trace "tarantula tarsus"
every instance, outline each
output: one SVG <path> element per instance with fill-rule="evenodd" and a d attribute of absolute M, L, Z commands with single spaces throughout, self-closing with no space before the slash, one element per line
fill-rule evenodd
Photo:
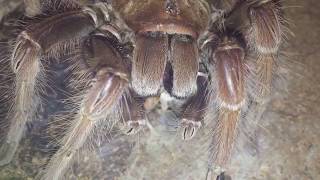
<path fill-rule="evenodd" d="M 181 123 L 183 130 L 182 139 L 187 140 L 195 136 L 198 129 L 209 121 L 215 121 L 215 127 L 212 136 L 213 155 L 209 157 L 216 167 L 225 167 L 232 152 L 242 111 L 248 102 L 263 104 L 270 93 L 273 76 L 274 66 L 283 40 L 284 22 L 280 2 L 276 0 L 151 0 L 144 1 L 136 0 L 119 0 L 89 3 L 85 5 L 69 0 L 58 2 L 73 5 L 52 14 L 37 22 L 28 24 L 18 36 L 12 49 L 11 60 L 12 69 L 15 74 L 15 92 L 12 109 L 8 113 L 10 124 L 5 143 L 0 146 L 0 166 L 9 163 L 13 156 L 21 138 L 27 122 L 33 120 L 36 113 L 36 108 L 41 102 L 39 96 L 45 75 L 42 64 L 53 56 L 58 57 L 69 52 L 79 55 L 69 61 L 71 72 L 69 87 L 78 92 L 69 99 L 73 113 L 69 117 L 72 123 L 63 138 L 61 147 L 53 156 L 47 166 L 43 179 L 60 179 L 78 152 L 85 146 L 97 127 L 122 119 L 125 125 L 129 127 L 128 134 L 137 133 L 145 124 L 145 112 L 142 99 L 163 94 L 184 102 L 179 108 Z M 46 8 L 56 1 L 46 1 Z M 218 114 L 215 118 L 209 115 L 213 111 Z M 134 48 L 124 48 L 129 45 Z"/>

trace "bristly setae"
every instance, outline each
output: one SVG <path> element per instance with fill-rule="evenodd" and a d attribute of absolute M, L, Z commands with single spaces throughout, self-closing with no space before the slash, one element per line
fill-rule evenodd
<path fill-rule="evenodd" d="M 182 103 L 178 106 L 171 107 L 178 111 L 183 140 L 190 140 L 209 122 L 214 122 L 209 160 L 209 170 L 216 169 L 226 170 L 236 142 L 240 121 L 246 121 L 243 112 L 248 104 L 262 105 L 267 102 L 271 90 L 280 48 L 284 40 L 285 22 L 283 17 L 282 6 L 278 0 L 124 0 L 79 2 L 75 0 L 45 0 L 40 3 L 39 14 L 23 28 L 14 41 L 8 59 L 11 64 L 11 69 L 14 74 L 14 94 L 6 118 L 10 123 L 5 141 L 0 147 L 0 165 L 6 165 L 12 160 L 23 134 L 27 122 L 36 121 L 37 107 L 42 104 L 41 94 L 46 83 L 46 72 L 43 65 L 53 57 L 58 58 L 67 54 L 74 54 L 68 60 L 70 75 L 67 80 L 71 96 L 65 101 L 71 113 L 65 118 L 69 125 L 61 141 L 61 146 L 51 158 L 42 177 L 44 179 L 62 179 L 77 153 L 87 148 L 96 132 L 95 128 L 109 124 L 127 127 L 124 133 L 129 135 L 137 133 L 147 125 L 147 113 L 144 104 L 146 99 L 164 94 Z"/>

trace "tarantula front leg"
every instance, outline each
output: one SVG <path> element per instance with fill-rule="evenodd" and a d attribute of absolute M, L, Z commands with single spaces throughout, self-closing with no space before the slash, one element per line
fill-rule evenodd
<path fill-rule="evenodd" d="M 0 165 L 4 165 L 10 162 L 20 141 L 27 121 L 31 121 L 35 114 L 37 105 L 39 102 L 39 93 L 43 79 L 42 71 L 43 71 L 40 60 L 42 54 L 53 50 L 57 50 L 56 47 L 66 47 L 65 44 L 69 44 L 73 41 L 80 40 L 94 30 L 102 21 L 101 19 L 102 13 L 98 15 L 92 9 L 86 9 L 62 13 L 48 18 L 39 23 L 28 26 L 25 31 L 21 32 L 17 39 L 12 52 L 11 61 L 12 68 L 15 75 L 15 94 L 13 102 L 13 106 L 8 116 L 10 123 L 8 134 L 4 143 L 0 148 Z M 58 52 L 52 52 L 56 54 Z"/>
<path fill-rule="evenodd" d="M 46 173 L 45 171 L 44 179 L 59 179 L 63 177 L 64 173 L 68 168 L 76 154 L 80 151 L 88 140 L 88 137 L 93 133 L 95 128 L 104 124 L 109 124 L 104 121 L 112 121 L 118 119 L 121 113 L 120 104 L 126 91 L 128 91 L 129 73 L 127 70 L 127 66 L 113 44 L 106 38 L 102 36 L 97 36 L 92 38 L 91 45 L 92 46 L 91 51 L 93 53 L 93 57 L 88 60 L 88 64 L 94 64 L 94 67 L 86 71 L 92 76 L 90 86 L 83 90 L 83 94 L 79 109 L 71 123 L 72 123 L 67 133 L 63 139 L 62 145 L 52 158 L 47 166 Z M 86 81 L 89 79 L 81 79 L 79 80 L 74 80 L 74 87 L 81 83 L 77 81 Z M 86 77 L 85 74 L 80 77 Z"/>
<path fill-rule="evenodd" d="M 247 35 L 249 42 L 249 46 L 255 51 L 257 59 L 255 63 L 251 69 L 253 76 L 256 81 L 257 82 L 253 82 L 252 93 L 255 99 L 259 103 L 265 103 L 266 99 L 270 94 L 274 66 L 277 55 L 282 41 L 283 31 L 283 21 L 280 9 L 280 3 L 276 0 L 264 0 L 266 1 L 256 2 L 251 5 L 249 9 L 250 28 L 248 28 Z"/>
<path fill-rule="evenodd" d="M 217 37 L 211 39 L 218 42 L 213 42 L 213 50 L 212 59 L 215 60 L 208 63 L 212 66 L 211 73 L 213 78 L 217 83 L 212 82 L 214 90 L 217 94 L 212 102 L 216 101 L 219 108 L 218 120 L 215 127 L 213 142 L 213 150 L 212 159 L 214 164 L 219 168 L 225 168 L 227 162 L 230 157 L 234 145 L 241 112 L 244 106 L 246 98 L 246 92 L 250 92 L 256 102 L 260 104 L 266 103 L 266 99 L 270 94 L 274 62 L 282 40 L 282 24 L 279 1 L 275 0 L 264 0 L 260 1 L 254 0 L 248 0 L 241 4 L 239 8 L 232 12 L 226 23 L 228 30 L 234 30 L 245 25 L 246 30 L 242 31 L 245 39 L 249 48 L 246 52 L 246 58 L 256 57 L 255 63 L 251 64 L 244 62 L 245 53 L 243 48 L 234 39 L 226 38 L 220 42 Z M 250 86 L 245 86 L 248 80 L 251 83 Z M 250 78 L 245 76 L 245 72 L 249 74 Z M 250 21 L 246 21 L 247 16 Z M 239 37 L 239 33 L 234 34 Z"/>
<path fill-rule="evenodd" d="M 245 56 L 243 48 L 239 45 L 235 39 L 225 36 L 221 43 L 220 41 L 217 48 L 212 52 L 212 58 L 209 63 L 210 65 L 210 73 L 212 77 L 211 84 L 216 93 L 211 95 L 211 102 L 216 102 L 218 109 L 218 120 L 215 126 L 214 131 L 212 149 L 213 147 L 212 157 L 213 163 L 219 168 L 224 168 L 230 157 L 235 141 L 237 134 L 237 129 L 239 122 L 241 110 L 245 103 L 245 94 L 244 57 Z"/>
<path fill-rule="evenodd" d="M 27 39 L 20 37 L 16 45 L 12 55 L 12 63 L 15 64 L 19 61 L 17 66 L 20 66 L 14 71 L 16 75 L 15 92 L 14 107 L 10 111 L 8 117 L 11 121 L 8 133 L 5 142 L 1 145 L 0 150 L 0 165 L 4 165 L 10 162 L 14 154 L 23 133 L 24 128 L 26 121 L 30 120 L 34 114 L 33 110 L 38 102 L 36 98 L 36 91 L 35 87 L 37 79 L 38 74 L 40 74 L 40 63 L 38 59 L 40 52 L 39 53 L 40 48 L 39 45 L 32 42 Z M 21 47 L 24 50 L 20 50 Z"/>

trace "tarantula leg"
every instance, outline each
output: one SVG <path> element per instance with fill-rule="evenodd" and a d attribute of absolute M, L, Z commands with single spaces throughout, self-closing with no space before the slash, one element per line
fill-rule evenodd
<path fill-rule="evenodd" d="M 159 32 L 149 32 L 147 33 L 141 33 L 136 36 L 136 46 L 133 53 L 132 78 L 132 88 L 140 95 L 145 96 L 154 95 L 158 93 L 162 84 L 162 80 L 165 69 L 166 61 L 168 49 L 168 36 Z"/>
<path fill-rule="evenodd" d="M 270 0 L 255 4 L 251 6 L 249 15 L 251 23 L 251 30 L 252 34 L 251 41 L 252 46 L 261 54 L 273 54 L 277 53 L 282 39 L 282 28 L 280 10 L 277 4 L 274 1 Z"/>
<path fill-rule="evenodd" d="M 264 104 L 270 94 L 273 76 L 273 66 L 275 62 L 275 57 L 272 55 L 265 55 L 263 56 L 258 57 L 257 61 L 259 61 L 254 64 L 254 69 L 252 70 L 254 74 L 255 80 L 255 84 L 253 84 L 254 88 L 253 87 L 254 92 L 252 93 L 254 97 L 255 101 L 261 104 Z"/>
<path fill-rule="evenodd" d="M 205 114 L 205 110 L 207 103 L 207 82 L 206 84 L 207 79 L 206 77 L 198 76 L 197 82 L 198 88 L 198 90 L 196 94 L 189 99 L 187 101 L 182 107 L 183 111 L 182 110 L 181 123 L 181 127 L 183 128 L 182 137 L 183 140 L 189 140 L 193 138 L 196 134 L 198 130 L 202 125 L 202 122 Z"/>
<path fill-rule="evenodd" d="M 95 56 L 88 60 L 96 62 L 94 68 L 90 70 L 90 74 L 94 74 L 94 76 L 91 80 L 90 86 L 84 91 L 85 93 L 82 98 L 79 110 L 75 116 L 69 129 L 62 142 L 62 146 L 55 154 L 48 164 L 44 179 L 52 179 L 52 177 L 59 179 L 63 177 L 64 173 L 68 168 L 75 156 L 83 147 L 88 140 L 88 137 L 94 132 L 94 128 L 107 121 L 115 120 L 115 116 L 119 116 L 120 110 L 118 108 L 120 102 L 128 88 L 129 74 L 126 68 L 125 63 L 117 51 L 114 45 L 103 37 L 97 36 L 92 39 L 92 47 L 91 52 Z M 75 82 L 75 86 L 79 83 Z M 85 81 L 83 79 L 79 81 Z"/>
<path fill-rule="evenodd" d="M 249 41 L 249 45 L 257 52 L 257 61 L 253 71 L 256 78 L 257 84 L 256 82 L 253 89 L 257 93 L 254 93 L 255 99 L 258 102 L 263 103 L 270 93 L 272 78 L 273 65 L 280 46 L 281 45 L 283 32 L 282 17 L 280 10 L 280 4 L 272 0 L 252 4 L 249 10 L 250 11 L 249 16 L 251 24 L 251 27 L 248 34 Z"/>
<path fill-rule="evenodd" d="M 32 40 L 38 43 L 44 52 L 48 52 L 53 47 L 62 43 L 65 43 L 71 40 L 81 39 L 82 37 L 86 36 L 95 29 L 94 20 L 87 14 L 82 11 L 76 11 L 72 12 L 67 12 L 56 15 L 48 18 L 37 24 L 32 25 L 28 27 L 26 31 L 24 31 Z"/>
<path fill-rule="evenodd" d="M 9 130 L 4 143 L 0 148 L 0 166 L 7 164 L 11 161 L 18 146 L 24 131 L 26 122 L 31 121 L 35 113 L 38 101 L 36 93 L 39 86 L 36 86 L 37 78 L 41 70 L 40 65 L 39 59 L 40 49 L 38 45 L 32 41 L 30 41 L 26 35 L 22 33 L 19 37 L 12 54 L 12 63 L 14 67 L 14 71 L 16 76 L 15 83 L 15 97 L 13 106 L 9 112 L 9 115 L 7 116 L 11 121 L 9 126 Z"/>
<path fill-rule="evenodd" d="M 190 37 L 183 35 L 173 35 L 171 39 L 171 43 L 170 60 L 172 65 L 173 73 L 173 80 L 172 95 L 180 98 L 184 98 L 189 96 L 193 94 L 197 91 L 197 86 L 196 81 L 199 68 L 198 55 L 198 50 L 196 41 Z"/>
<path fill-rule="evenodd" d="M 92 7 L 88 7 L 81 9 L 61 13 L 47 18 L 38 23 L 27 26 L 25 31 L 21 32 L 27 35 L 31 41 L 36 42 L 41 48 L 42 52 L 47 52 L 51 50 L 55 50 L 54 48 L 58 46 L 65 46 L 65 44 L 71 43 L 74 41 L 80 40 L 85 37 L 86 37 L 98 27 L 99 27 L 105 23 L 109 23 L 108 10 L 104 8 L 99 8 L 94 6 Z"/>
<path fill-rule="evenodd" d="M 130 135 L 136 134 L 137 133 L 145 127 L 147 122 L 146 123 L 146 118 L 145 111 L 143 105 L 143 101 L 145 101 L 141 98 L 133 97 L 128 97 L 126 98 L 127 106 L 122 107 L 124 108 L 123 112 L 125 127 L 125 134 Z"/>
<path fill-rule="evenodd" d="M 0 147 L 0 166 L 9 163 L 13 156 L 22 136 L 25 125 L 27 121 L 31 121 L 33 116 L 34 116 L 38 101 L 36 93 L 37 93 L 36 89 L 40 86 L 35 84 L 40 75 L 41 70 L 39 59 L 42 52 L 48 52 L 54 47 L 71 40 L 80 39 L 86 36 L 98 26 L 102 18 L 102 11 L 99 15 L 89 8 L 86 9 L 62 13 L 48 18 L 39 23 L 28 26 L 25 31 L 21 32 L 14 47 L 11 59 L 11 64 L 13 71 L 16 75 L 15 80 L 15 95 L 14 104 L 11 111 L 8 116 L 11 122 L 6 140 L 3 146 Z"/>
<path fill-rule="evenodd" d="M 213 148 L 212 161 L 219 167 L 224 167 L 228 161 L 232 152 L 237 132 L 241 110 L 245 102 L 244 75 L 244 51 L 234 40 L 225 38 L 223 41 L 213 53 L 213 61 L 210 61 L 211 65 L 215 64 L 215 75 L 212 71 L 213 80 L 217 81 L 216 84 L 217 97 L 210 99 L 217 102 L 219 110 L 218 120 L 215 127 L 213 139 Z"/>

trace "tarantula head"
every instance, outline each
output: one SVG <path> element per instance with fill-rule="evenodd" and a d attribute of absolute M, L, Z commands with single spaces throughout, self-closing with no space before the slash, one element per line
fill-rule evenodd
<path fill-rule="evenodd" d="M 209 16 L 209 6 L 207 2 L 203 0 L 118 0 L 113 2 L 113 7 L 120 13 L 122 17 L 131 29 L 133 29 L 136 33 L 151 32 L 163 32 L 169 34 L 176 34 L 189 35 L 195 38 L 199 36 L 203 30 L 207 27 Z"/>
<path fill-rule="evenodd" d="M 181 98 L 189 97 L 197 91 L 196 79 L 199 68 L 198 63 L 199 57 L 198 53 L 197 40 L 200 35 L 204 32 L 208 25 L 209 19 L 209 14 L 210 10 L 207 2 L 203 0 L 118 0 L 113 2 L 113 8 L 119 13 L 121 17 L 126 23 L 135 33 L 135 48 L 133 54 L 133 63 L 131 75 L 132 79 L 132 87 L 136 93 L 142 96 L 158 95 L 163 86 L 167 92 L 176 97 Z"/>

